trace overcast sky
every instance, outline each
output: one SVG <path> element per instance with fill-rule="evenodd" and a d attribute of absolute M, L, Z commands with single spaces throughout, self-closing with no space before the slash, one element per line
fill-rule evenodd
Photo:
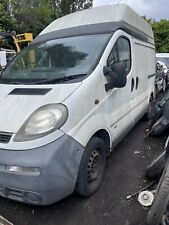
<path fill-rule="evenodd" d="M 140 14 L 142 16 L 146 15 L 147 18 L 150 18 L 158 20 L 161 19 L 169 19 L 169 0 L 121 0 L 121 4 L 122 3 L 126 3 L 127 4 Z M 94 8 L 96 6 L 105 5 L 113 3 L 118 3 L 120 0 L 93 0 L 93 4 Z"/>

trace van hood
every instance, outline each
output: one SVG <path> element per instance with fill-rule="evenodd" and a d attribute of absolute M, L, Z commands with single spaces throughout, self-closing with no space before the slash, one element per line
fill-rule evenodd
<path fill-rule="evenodd" d="M 69 97 L 82 83 L 72 83 L 70 84 L 66 84 L 44 85 L 35 85 L 31 86 L 25 85 L 7 85 L 1 84 L 0 87 L 0 132 L 6 132 L 17 133 L 17 132 L 23 124 L 34 111 L 40 107 L 47 104 L 56 103 L 63 103 L 65 99 Z"/>

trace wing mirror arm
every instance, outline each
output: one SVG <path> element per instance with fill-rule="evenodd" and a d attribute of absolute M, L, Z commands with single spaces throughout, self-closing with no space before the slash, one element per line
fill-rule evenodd
<path fill-rule="evenodd" d="M 113 78 L 117 75 L 108 67 L 106 66 L 103 67 L 103 72 L 104 76 L 108 79 L 108 83 L 106 85 L 105 83 L 105 88 L 106 92 L 107 92 L 115 87 L 115 83 Z"/>

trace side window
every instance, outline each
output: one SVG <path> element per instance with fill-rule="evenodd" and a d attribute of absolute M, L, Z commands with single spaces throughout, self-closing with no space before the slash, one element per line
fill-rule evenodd
<path fill-rule="evenodd" d="M 107 62 L 107 66 L 110 67 L 114 64 L 118 62 L 117 49 L 117 44 L 115 44 L 108 58 Z"/>
<path fill-rule="evenodd" d="M 127 38 L 121 37 L 120 37 L 115 44 L 108 58 L 107 62 L 107 66 L 111 68 L 112 65 L 116 63 L 123 63 L 125 65 L 126 75 L 130 72 L 131 66 L 131 51 L 130 42 Z"/>

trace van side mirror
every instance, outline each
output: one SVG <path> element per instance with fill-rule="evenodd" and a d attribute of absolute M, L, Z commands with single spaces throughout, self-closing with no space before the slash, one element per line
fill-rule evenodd
<path fill-rule="evenodd" d="M 121 88 L 125 87 L 125 86 L 127 82 L 127 78 L 124 64 L 122 63 L 116 63 L 109 67 L 108 66 L 104 66 L 103 68 L 103 72 L 106 77 L 107 77 L 108 82 L 109 83 L 105 84 L 105 88 L 106 92 L 114 88 Z"/>

